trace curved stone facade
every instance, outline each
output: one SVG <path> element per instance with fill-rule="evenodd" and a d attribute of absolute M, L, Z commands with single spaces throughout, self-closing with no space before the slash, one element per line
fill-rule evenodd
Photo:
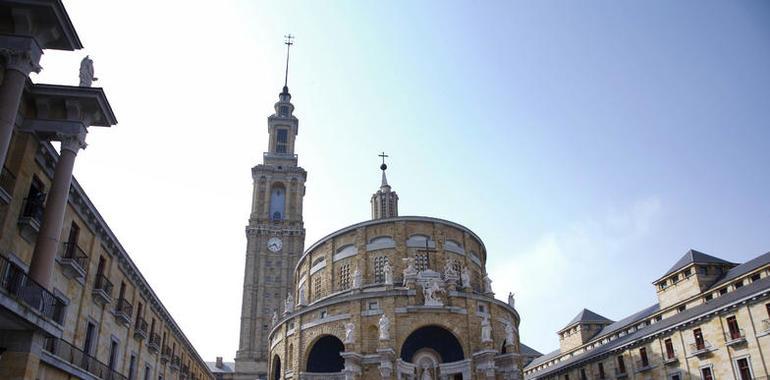
<path fill-rule="evenodd" d="M 281 314 L 276 311 L 269 335 L 269 380 L 326 378 L 367 379 L 395 378 L 402 379 L 517 379 L 521 377 L 520 344 L 518 336 L 519 317 L 513 305 L 494 299 L 485 269 L 486 251 L 482 241 L 470 230 L 456 223 L 427 217 L 398 217 L 359 223 L 330 234 L 311 246 L 299 260 L 294 275 L 294 294 L 287 299 Z"/>

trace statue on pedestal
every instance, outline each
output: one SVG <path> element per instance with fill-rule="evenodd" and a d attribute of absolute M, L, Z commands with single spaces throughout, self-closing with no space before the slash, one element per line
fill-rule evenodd
<path fill-rule="evenodd" d="M 272 326 L 275 326 L 277 323 L 279 318 L 278 311 L 279 310 L 274 310 L 274 312 L 272 318 Z"/>
<path fill-rule="evenodd" d="M 294 303 L 293 296 L 289 293 L 285 302 L 285 305 L 284 314 L 288 314 L 294 311 Z"/>
<path fill-rule="evenodd" d="M 484 343 L 488 342 L 492 342 L 491 332 L 491 325 L 487 316 L 485 315 L 482 321 L 481 326 L 481 341 Z"/>
<path fill-rule="evenodd" d="M 356 268 L 353 275 L 353 288 L 356 289 L 360 289 L 362 285 L 362 275 L 358 267 L 356 267 Z"/>
<path fill-rule="evenodd" d="M 303 306 L 307 304 L 306 296 L 305 293 L 306 291 L 304 287 L 300 287 L 299 292 L 299 294 L 298 305 Z"/>
<path fill-rule="evenodd" d="M 462 288 L 467 289 L 471 288 L 470 275 L 470 274 L 469 270 L 467 266 L 464 266 L 462 270 L 461 275 Z"/>
<path fill-rule="evenodd" d="M 514 330 L 513 325 L 511 321 L 506 321 L 505 324 L 506 344 L 510 345 L 514 345 L 515 344 L 514 335 Z"/>
<path fill-rule="evenodd" d="M 93 61 L 88 55 L 83 58 L 81 62 L 79 76 L 79 86 L 84 87 L 91 87 L 93 81 L 99 80 L 94 75 Z"/>
<path fill-rule="evenodd" d="M 492 293 L 492 289 L 491 285 L 492 281 L 489 277 L 487 273 L 484 273 L 483 281 L 484 289 L 484 293 Z"/>
<path fill-rule="evenodd" d="M 380 319 L 379 320 L 379 340 L 389 340 L 389 334 L 390 322 L 387 316 L 383 313 Z"/>
<path fill-rule="evenodd" d="M 386 285 L 392 285 L 393 283 L 393 272 L 392 268 L 389 263 L 390 262 L 386 260 L 383 265 L 383 269 L 384 281 Z"/>
<path fill-rule="evenodd" d="M 423 284 L 424 306 L 443 306 L 443 303 L 436 297 L 436 293 L 442 292 L 443 290 L 439 285 L 438 281 L 435 280 L 431 280 Z"/>
<path fill-rule="evenodd" d="M 346 344 L 350 344 L 355 342 L 355 325 L 353 322 L 349 322 L 345 324 L 345 336 L 344 343 Z"/>
<path fill-rule="evenodd" d="M 414 258 L 409 257 L 402 260 L 406 262 L 406 266 L 403 272 L 403 286 L 409 286 L 413 282 L 416 277 L 418 273 L 414 265 L 415 261 Z"/>
<path fill-rule="evenodd" d="M 513 292 L 509 292 L 508 299 L 508 305 L 512 307 L 512 309 L 515 305 L 514 293 Z"/>

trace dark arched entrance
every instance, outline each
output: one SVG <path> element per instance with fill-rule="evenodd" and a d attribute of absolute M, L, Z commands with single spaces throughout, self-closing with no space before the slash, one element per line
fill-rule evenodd
<path fill-rule="evenodd" d="M 413 358 L 416 353 L 421 350 L 428 349 L 435 351 L 441 358 L 441 362 L 445 363 L 459 361 L 464 359 L 463 349 L 460 343 L 454 335 L 446 329 L 439 326 L 431 325 L 417 329 L 408 336 L 401 348 L 401 359 L 407 362 L 413 362 Z"/>
<path fill-rule="evenodd" d="M 281 376 L 281 363 L 280 358 L 276 355 L 275 354 L 273 361 L 273 367 L 272 371 L 273 373 L 272 380 L 280 380 Z"/>
<path fill-rule="evenodd" d="M 330 373 L 341 372 L 344 367 L 344 360 L 340 354 L 344 349 L 344 345 L 337 337 L 330 335 L 324 335 L 315 342 L 310 351 L 307 362 L 307 372 L 316 373 Z"/>

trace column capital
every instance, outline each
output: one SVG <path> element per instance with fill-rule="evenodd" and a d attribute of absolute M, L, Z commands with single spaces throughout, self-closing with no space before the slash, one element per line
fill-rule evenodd
<path fill-rule="evenodd" d="M 61 150 L 64 151 L 66 150 L 71 152 L 77 154 L 80 149 L 84 149 L 88 146 L 85 141 L 85 133 L 78 134 L 57 134 L 57 138 L 61 143 Z"/>
<path fill-rule="evenodd" d="M 27 76 L 32 72 L 39 73 L 42 68 L 39 64 L 40 57 L 43 52 L 38 49 L 31 47 L 27 49 L 17 49 L 5 47 L 0 49 L 0 56 L 4 59 L 7 70 L 13 70 L 21 72 L 23 75 Z"/>

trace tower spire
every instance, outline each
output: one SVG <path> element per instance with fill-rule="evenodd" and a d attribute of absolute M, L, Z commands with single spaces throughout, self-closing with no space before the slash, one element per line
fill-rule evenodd
<path fill-rule="evenodd" d="M 284 92 L 288 92 L 287 82 L 288 80 L 289 57 L 290 55 L 290 47 L 294 44 L 293 41 L 295 37 L 293 35 L 289 34 L 284 36 L 285 38 L 285 42 L 284 42 L 287 47 L 286 60 L 285 74 L 285 78 L 283 90 Z"/>
<path fill-rule="evenodd" d="M 391 188 L 387 181 L 386 174 L 387 165 L 385 162 L 385 158 L 390 157 L 383 152 L 377 156 L 382 158 L 382 163 L 380 167 L 382 174 L 381 188 L 374 194 L 373 194 L 370 201 L 372 210 L 372 219 L 380 219 L 396 217 L 398 216 L 398 196 L 395 191 L 391 191 Z"/>

